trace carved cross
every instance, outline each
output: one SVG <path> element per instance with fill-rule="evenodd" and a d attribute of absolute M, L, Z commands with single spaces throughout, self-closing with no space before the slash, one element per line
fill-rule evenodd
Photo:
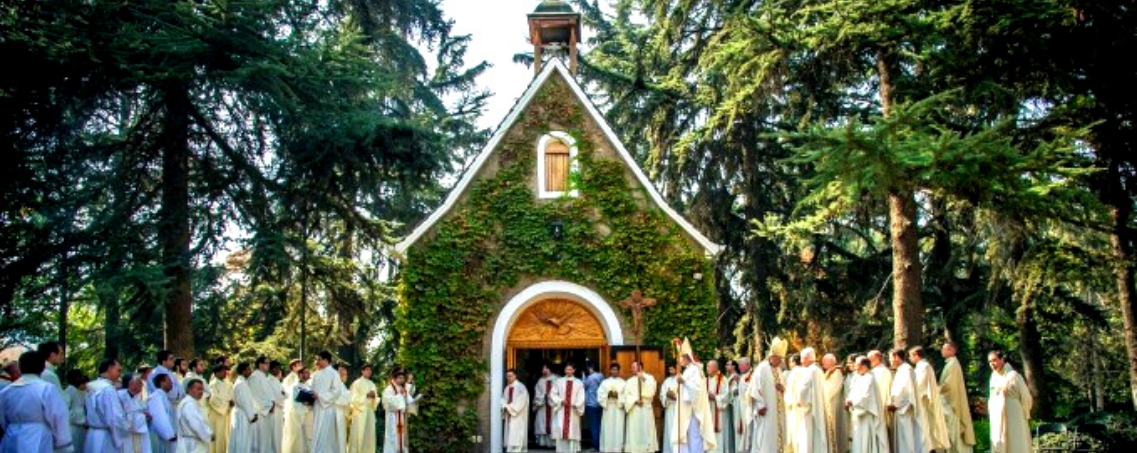
<path fill-rule="evenodd" d="M 657 303 L 655 298 L 644 298 L 642 292 L 638 289 L 633 291 L 629 298 L 621 301 L 621 306 L 631 310 L 633 323 L 632 329 L 635 337 L 636 345 L 639 346 L 641 342 L 641 337 L 643 325 L 642 316 L 642 310 L 653 306 Z"/>

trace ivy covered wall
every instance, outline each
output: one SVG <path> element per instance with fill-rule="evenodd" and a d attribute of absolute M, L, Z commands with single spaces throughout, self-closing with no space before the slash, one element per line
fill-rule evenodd
<path fill-rule="evenodd" d="M 709 357 L 714 344 L 717 307 L 714 293 L 712 264 L 703 249 L 651 202 L 562 78 L 550 76 L 501 141 L 491 158 L 453 210 L 409 250 L 401 271 L 400 308 L 396 327 L 400 334 L 399 363 L 409 368 L 425 398 L 417 416 L 410 419 L 413 452 L 470 452 L 475 435 L 483 436 L 479 450 L 488 449 L 488 433 L 481 429 L 479 405 L 487 407 L 488 357 L 487 336 L 503 303 L 528 282 L 553 279 L 569 281 L 591 288 L 612 304 L 615 311 L 630 319 L 630 314 L 617 304 L 637 288 L 657 300 L 657 306 L 645 311 L 644 344 L 665 346 L 672 337 L 690 337 L 699 355 Z M 570 179 L 579 196 L 540 201 L 535 195 L 536 148 L 539 137 L 551 131 L 566 131 L 577 141 L 579 170 Z M 557 220 L 563 224 L 563 239 L 555 241 L 549 225 Z"/>

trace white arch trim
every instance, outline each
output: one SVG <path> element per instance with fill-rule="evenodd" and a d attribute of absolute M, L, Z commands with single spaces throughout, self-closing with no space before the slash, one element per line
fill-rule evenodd
<path fill-rule="evenodd" d="M 598 294 L 590 289 L 574 283 L 562 281 L 546 281 L 531 285 L 509 300 L 498 315 L 494 324 L 491 346 L 490 371 L 490 411 L 488 415 L 491 421 L 490 452 L 499 452 L 503 450 L 503 428 L 501 414 L 501 400 L 504 384 L 505 348 L 509 330 L 520 315 L 533 303 L 550 298 L 566 298 L 580 303 L 598 318 L 610 345 L 620 345 L 624 343 L 623 334 L 617 317 L 611 306 Z"/>
<path fill-rule="evenodd" d="M 577 160 L 578 150 L 575 139 L 567 133 L 560 131 L 554 131 L 539 137 L 538 144 L 536 149 L 537 155 L 537 166 L 538 198 L 544 199 L 555 198 L 565 195 L 564 191 L 547 191 L 545 150 L 552 140 L 558 140 L 565 144 L 569 149 L 569 171 L 570 173 L 579 171 L 579 165 Z M 570 189 L 567 195 L 575 197 L 580 195 L 578 189 Z"/>

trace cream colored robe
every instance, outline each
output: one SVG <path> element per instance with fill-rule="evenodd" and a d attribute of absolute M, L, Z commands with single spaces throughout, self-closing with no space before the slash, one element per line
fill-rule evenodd
<path fill-rule="evenodd" d="M 739 374 L 737 379 L 732 386 L 732 428 L 734 436 L 735 451 L 741 453 L 749 451 L 748 437 L 749 428 L 753 415 L 753 411 L 750 401 L 746 394 L 753 378 L 753 368 L 744 374 Z"/>
<path fill-rule="evenodd" d="M 379 406 L 380 395 L 376 386 L 370 379 L 360 377 L 350 386 L 351 404 L 351 421 L 350 438 L 348 442 L 349 453 L 374 453 L 376 448 L 376 411 Z M 368 398 L 368 392 L 374 392 L 372 396 Z"/>
<path fill-rule="evenodd" d="M 206 417 L 201 411 L 200 401 L 188 396 L 179 403 L 177 410 L 177 453 L 207 453 L 212 443 L 214 434 Z"/>
<path fill-rule="evenodd" d="M 284 405 L 284 427 L 282 437 L 282 453 L 307 453 L 311 446 L 313 423 L 313 408 L 295 400 L 300 390 L 312 390 L 307 384 L 294 379 L 290 381 L 286 379 L 286 392 L 289 396 Z"/>
<path fill-rule="evenodd" d="M 549 402 L 554 409 L 552 419 L 550 437 L 555 443 L 557 453 L 575 453 L 580 451 L 581 425 L 580 420 L 585 411 L 585 392 L 583 382 L 572 376 L 567 376 L 556 381 L 549 396 Z M 567 409 L 564 403 L 568 404 Z"/>
<path fill-rule="evenodd" d="M 892 387 L 892 382 L 893 374 L 892 370 L 882 363 L 872 368 L 871 373 L 873 376 L 878 390 L 880 394 L 880 404 L 884 411 L 883 420 L 889 432 L 889 438 L 890 451 L 894 451 L 894 447 L 891 440 L 895 438 L 893 431 L 893 414 L 887 410 L 887 405 L 889 404 Z"/>
<path fill-rule="evenodd" d="M 916 380 L 914 371 L 909 364 L 903 363 L 897 369 L 893 377 L 889 403 L 896 407 L 894 414 L 894 425 L 892 445 L 894 453 L 927 453 L 923 448 L 923 435 L 920 426 L 921 422 L 917 417 L 919 410 L 919 399 L 916 395 L 915 384 Z"/>
<path fill-rule="evenodd" d="M 551 431 L 552 417 L 554 410 L 548 399 L 553 385 L 559 378 L 556 374 L 550 374 L 549 376 L 540 378 L 535 385 L 532 407 L 535 412 L 534 431 L 538 445 L 545 447 L 551 447 L 555 445 L 550 437 Z"/>
<path fill-rule="evenodd" d="M 969 401 L 967 396 L 963 373 L 959 361 L 954 357 L 946 359 L 944 367 L 941 371 L 940 384 L 940 400 L 949 437 L 950 446 L 948 453 L 971 453 L 976 442 L 973 427 Z"/>
<path fill-rule="evenodd" d="M 406 384 L 402 389 L 390 383 L 383 390 L 382 402 L 386 415 L 383 453 L 404 453 L 409 451 L 409 423 L 407 417 L 417 412 L 417 397 L 414 393 L 414 388 L 413 384 Z"/>
<path fill-rule="evenodd" d="M 653 407 L 653 402 L 657 386 L 654 377 L 650 374 L 641 372 L 640 376 L 633 376 L 627 380 L 621 395 L 621 405 L 627 414 L 626 421 L 626 436 L 624 440 L 624 453 L 652 453 L 658 451 L 658 446 Z"/>
<path fill-rule="evenodd" d="M 206 406 L 208 419 L 215 439 L 210 444 L 209 453 L 225 453 L 228 448 L 228 442 L 230 431 L 230 421 L 231 403 L 233 399 L 233 385 L 226 380 L 213 376 L 209 382 L 209 395 Z"/>
<path fill-rule="evenodd" d="M 920 403 L 918 407 L 918 415 L 923 422 L 922 431 L 924 441 L 925 451 L 944 450 L 949 447 L 947 428 L 939 401 L 939 388 L 934 368 L 927 360 L 921 360 L 915 365 L 916 385 L 916 390 Z"/>
<path fill-rule="evenodd" d="M 829 441 L 825 413 L 824 390 L 824 375 L 816 363 L 806 367 L 801 367 L 802 371 L 798 373 L 794 383 L 795 418 L 793 439 L 794 443 L 794 451 L 798 453 L 829 453 Z"/>
<path fill-rule="evenodd" d="M 990 419 L 991 453 L 1032 453 L 1032 442 L 1029 421 L 1033 400 L 1025 379 L 1007 363 L 1001 372 L 993 372 L 990 379 L 989 388 L 988 412 Z"/>
<path fill-rule="evenodd" d="M 248 383 L 253 397 L 256 401 L 259 409 L 259 419 L 254 425 L 254 440 L 253 445 L 258 453 L 274 453 L 272 437 L 275 430 L 275 424 L 272 416 L 279 408 L 275 407 L 276 400 L 270 380 L 275 379 L 258 368 L 252 372 L 248 379 Z"/>
<path fill-rule="evenodd" d="M 829 440 L 829 453 L 845 453 L 848 449 L 848 440 L 845 420 L 847 412 L 844 406 L 846 392 L 845 387 L 846 380 L 841 370 L 836 367 L 824 373 L 824 394 L 826 429 L 826 433 Z"/>
<path fill-rule="evenodd" d="M 785 420 L 783 424 L 783 450 L 787 453 L 794 453 L 795 449 L 794 437 L 797 431 L 798 416 L 796 408 L 797 394 L 795 390 L 798 387 L 796 383 L 798 376 L 805 368 L 798 366 L 785 371 L 783 375 L 786 389 L 783 400 L 785 408 L 784 414 Z"/>
<path fill-rule="evenodd" d="M 720 373 L 707 378 L 707 389 L 711 411 L 711 418 L 710 422 L 715 436 L 715 447 L 706 451 L 716 453 L 734 453 L 727 450 L 731 448 L 729 435 L 731 430 L 730 413 L 731 394 L 729 378 Z"/>
<path fill-rule="evenodd" d="M 504 389 L 501 400 L 503 411 L 503 443 L 507 452 L 520 452 L 527 451 L 527 438 L 529 407 L 529 397 L 526 387 L 519 381 L 515 381 Z"/>
<path fill-rule="evenodd" d="M 706 379 L 701 368 L 701 364 L 693 363 L 685 368 L 682 373 L 683 382 L 677 387 L 679 402 L 677 409 L 677 430 L 671 434 L 670 442 L 674 443 L 672 447 L 673 453 L 683 453 L 707 451 L 713 450 L 716 445 L 716 441 L 712 417 L 711 406 L 705 383 Z M 697 445 L 700 440 L 702 445 Z"/>
<path fill-rule="evenodd" d="M 227 448 L 228 453 L 253 453 L 255 446 L 255 432 L 257 425 L 265 422 L 257 415 L 262 411 L 255 399 L 247 379 L 242 376 L 237 378 L 233 388 L 233 400 L 236 404 L 230 412 L 230 424 Z"/>
<path fill-rule="evenodd" d="M 315 373 L 312 377 L 312 389 L 318 399 L 313 407 L 313 424 L 311 453 L 343 453 L 347 447 L 341 443 L 341 439 L 338 433 L 342 422 L 336 403 L 341 398 L 339 376 L 335 369 L 330 366 L 326 366 Z"/>
<path fill-rule="evenodd" d="M 600 442 L 599 451 L 603 453 L 618 453 L 623 451 L 624 442 L 626 413 L 620 403 L 620 396 L 626 384 L 624 380 L 618 377 L 610 377 L 603 380 L 597 389 L 597 400 L 600 404 L 603 411 L 600 434 Z"/>
<path fill-rule="evenodd" d="M 763 361 L 756 368 L 746 394 L 753 409 L 748 443 L 749 453 L 777 453 L 782 451 L 785 417 L 784 393 L 777 390 L 777 385 L 782 382 L 782 375 L 778 369 L 771 366 L 769 361 Z M 763 416 L 758 413 L 763 409 L 767 410 Z"/>
<path fill-rule="evenodd" d="M 676 430 L 676 413 L 677 401 L 671 399 L 668 395 L 678 398 L 677 389 L 678 385 L 674 376 L 668 376 L 660 387 L 659 394 L 660 402 L 664 409 L 664 417 L 662 431 L 663 432 L 661 449 L 662 453 L 673 453 L 671 440 L 671 433 Z"/>
<path fill-rule="evenodd" d="M 883 420 L 883 415 L 887 409 L 879 403 L 879 392 L 876 386 L 875 379 L 871 373 L 853 376 L 846 401 L 851 404 L 852 434 L 851 453 L 888 453 L 889 445 L 887 429 Z"/>

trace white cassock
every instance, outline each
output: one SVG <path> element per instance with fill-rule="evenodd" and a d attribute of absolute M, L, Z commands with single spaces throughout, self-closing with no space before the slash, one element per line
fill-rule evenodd
<path fill-rule="evenodd" d="M 177 453 L 208 453 L 212 442 L 213 432 L 209 422 L 206 417 L 201 411 L 200 401 L 188 396 L 179 404 L 177 410 L 177 428 L 178 432 Z"/>
<path fill-rule="evenodd" d="M 749 453 L 777 453 L 781 451 L 785 409 L 783 392 L 777 391 L 777 385 L 781 384 L 782 375 L 779 370 L 771 366 L 768 360 L 759 364 L 753 372 L 753 377 L 746 394 L 752 408 L 752 420 L 749 433 Z M 762 409 L 766 411 L 764 415 L 759 413 Z"/>
<path fill-rule="evenodd" d="M 671 440 L 671 434 L 676 428 L 676 413 L 677 401 L 671 398 L 678 398 L 677 389 L 678 385 L 674 376 L 668 376 L 660 387 L 659 393 L 659 397 L 664 410 L 662 444 L 661 449 L 662 453 L 673 453 L 673 446 Z"/>
<path fill-rule="evenodd" d="M 753 368 L 746 373 L 738 375 L 738 379 L 732 383 L 732 427 L 734 438 L 734 442 L 735 452 L 744 453 L 749 451 L 749 437 L 748 432 L 753 415 L 753 411 L 750 401 L 746 394 L 753 377 Z"/>
<path fill-rule="evenodd" d="M 285 421 L 282 439 L 282 453 L 307 453 L 311 445 L 313 422 L 313 414 L 312 407 L 296 401 L 297 396 L 301 390 L 312 390 L 307 384 L 296 380 L 290 382 L 286 380 L 286 391 L 292 396 L 285 402 L 284 409 Z"/>
<path fill-rule="evenodd" d="M 130 421 L 129 433 L 122 447 L 122 453 L 152 453 L 152 442 L 149 435 L 148 422 L 146 418 L 147 406 L 140 393 L 136 395 L 131 395 L 127 388 L 118 390 L 118 397 L 125 413 Z"/>
<path fill-rule="evenodd" d="M 922 451 L 924 443 L 920 426 L 921 422 L 917 417 L 919 405 L 919 401 L 915 392 L 915 372 L 909 364 L 903 363 L 897 369 L 893 378 L 890 396 L 890 404 L 896 407 L 894 414 L 894 427 L 892 443 L 892 447 L 895 453 L 927 453 L 927 451 Z"/>
<path fill-rule="evenodd" d="M 829 453 L 824 397 L 823 373 L 816 363 L 807 367 L 799 367 L 799 371 L 794 379 L 793 391 L 795 404 L 794 416 L 795 418 L 793 440 L 795 453 Z"/>
<path fill-rule="evenodd" d="M 970 411 L 970 407 L 963 375 L 959 361 L 954 357 L 946 359 L 944 367 L 941 371 L 940 383 L 940 403 L 948 433 L 949 448 L 947 453 L 971 453 L 976 442 L 973 427 Z"/>
<path fill-rule="evenodd" d="M 709 398 L 706 389 L 705 379 L 700 364 L 692 363 L 685 368 L 682 373 L 683 382 L 677 387 L 679 399 L 679 404 L 677 408 L 677 428 L 669 440 L 674 444 L 672 448 L 674 453 L 700 453 L 714 449 L 716 442 Z"/>
<path fill-rule="evenodd" d="M 374 453 L 376 448 L 376 411 L 379 406 L 379 393 L 374 383 L 369 379 L 361 377 L 352 383 L 350 388 L 351 402 L 351 426 L 348 452 L 353 453 Z M 373 393 L 369 398 L 368 392 Z"/>
<path fill-rule="evenodd" d="M 0 442 L 0 453 L 49 453 L 57 449 L 67 451 L 73 447 L 68 417 L 68 410 L 56 386 L 33 374 L 27 374 L 0 391 L 0 426 L 3 430 L 4 435 Z"/>
<path fill-rule="evenodd" d="M 618 377 L 610 377 L 603 380 L 597 389 L 597 399 L 603 411 L 601 420 L 600 441 L 599 451 L 603 453 L 618 453 L 623 451 L 623 445 L 625 430 L 625 421 L 626 415 L 620 403 L 620 396 L 626 384 L 624 380 Z"/>
<path fill-rule="evenodd" d="M 206 405 L 207 417 L 210 424 L 214 439 L 210 444 L 209 453 L 225 453 L 228 447 L 230 428 L 231 401 L 234 401 L 233 385 L 225 379 L 218 379 L 215 375 L 209 382 L 209 394 Z"/>
<path fill-rule="evenodd" d="M 273 411 L 269 418 L 271 422 L 271 451 L 278 453 L 281 451 L 281 445 L 283 433 L 284 421 L 283 407 L 287 398 L 281 381 L 272 375 L 268 375 L 268 383 L 275 403 Z"/>
<path fill-rule="evenodd" d="M 734 453 L 730 451 L 729 432 L 730 422 L 728 414 L 730 413 L 730 384 L 728 378 L 720 373 L 707 379 L 707 392 L 711 409 L 711 423 L 715 436 L 715 447 L 707 451 L 718 453 Z"/>
<path fill-rule="evenodd" d="M 273 378 L 258 368 L 253 371 L 247 380 L 253 397 L 257 404 L 258 412 L 258 420 L 253 427 L 253 439 L 252 444 L 255 452 L 262 453 L 276 453 L 273 449 L 272 437 L 274 432 L 273 415 L 276 411 L 275 405 L 276 401 L 271 382 Z"/>
<path fill-rule="evenodd" d="M 343 446 L 347 450 L 349 441 L 348 434 L 350 426 L 350 414 L 352 398 L 351 393 L 343 381 L 337 377 L 338 395 L 335 405 L 338 417 L 337 432 L 337 436 L 339 436 L 339 444 Z"/>
<path fill-rule="evenodd" d="M 254 453 L 256 448 L 255 441 L 255 432 L 259 425 L 263 423 L 259 416 L 261 410 L 254 396 L 248 380 L 243 376 L 239 376 L 233 386 L 233 400 L 235 404 L 230 413 L 230 424 L 227 448 L 228 453 Z"/>
<path fill-rule="evenodd" d="M 879 392 L 876 387 L 875 379 L 871 373 L 853 376 L 846 401 L 850 404 L 852 436 L 851 453 L 888 453 L 889 449 L 888 435 L 883 416 L 886 410 L 879 402 Z"/>
<path fill-rule="evenodd" d="M 567 376 L 557 380 L 553 385 L 549 398 L 549 402 L 553 408 L 550 436 L 555 444 L 557 453 L 574 453 L 580 451 L 580 444 L 581 432 L 580 419 L 585 410 L 585 394 L 583 382 L 573 376 Z"/>
<path fill-rule="evenodd" d="M 785 419 L 783 425 L 783 448 L 786 453 L 794 453 L 795 446 L 794 437 L 797 431 L 796 426 L 798 422 L 798 418 L 796 404 L 797 396 L 796 387 L 796 381 L 798 376 L 805 368 L 798 366 L 784 371 L 783 378 L 786 391 L 784 395 L 783 401 L 785 409 L 784 415 Z"/>
<path fill-rule="evenodd" d="M 157 389 L 146 401 L 146 406 L 151 418 L 149 424 L 150 439 L 153 453 L 176 453 L 176 415 L 172 404 L 164 391 Z"/>
<path fill-rule="evenodd" d="M 652 453 L 658 451 L 658 445 L 653 406 L 653 402 L 657 386 L 654 377 L 650 374 L 641 372 L 640 376 L 633 376 L 627 380 L 621 398 L 621 403 L 626 413 L 626 435 L 624 441 L 624 453 Z"/>
<path fill-rule="evenodd" d="M 151 372 L 146 382 L 144 395 L 143 399 L 147 399 L 149 394 L 152 394 L 157 388 L 154 384 L 154 379 L 159 375 L 163 374 L 168 375 L 172 385 L 171 389 L 168 393 L 171 400 L 175 404 L 179 403 L 185 396 L 184 388 L 182 386 L 182 381 L 180 377 L 164 367 L 158 364 Z"/>
<path fill-rule="evenodd" d="M 851 411 L 842 410 L 840 413 L 844 437 L 839 441 L 843 442 L 843 450 L 840 450 L 839 453 L 848 453 L 850 449 L 850 445 L 852 440 L 852 416 Z M 841 400 L 842 403 L 847 400 L 853 385 L 853 381 L 857 376 L 857 370 L 855 369 L 852 371 L 841 370 L 845 375 Z"/>
<path fill-rule="evenodd" d="M 883 420 L 889 432 L 890 449 L 891 443 L 894 438 L 893 427 L 893 414 L 887 410 L 891 395 L 893 371 L 883 364 L 883 363 L 872 368 L 870 373 L 873 375 L 876 386 L 880 395 L 879 399 L 881 406 L 884 410 Z"/>
<path fill-rule="evenodd" d="M 84 444 L 86 433 L 86 412 L 85 408 L 86 394 L 85 392 L 73 386 L 69 385 L 64 391 L 68 396 L 67 401 L 68 405 L 70 429 L 72 434 L 73 451 L 77 453 L 82 453 L 84 450 Z"/>
<path fill-rule="evenodd" d="M 824 372 L 824 380 L 823 384 L 824 392 L 823 398 L 826 424 L 826 432 L 829 442 L 829 453 L 846 453 L 848 449 L 848 435 L 846 419 L 847 412 L 844 406 L 846 398 L 845 387 L 846 379 L 839 367 L 835 367 L 828 371 Z"/>
<path fill-rule="evenodd" d="M 553 384 L 560 378 L 554 374 L 550 374 L 549 376 L 540 378 L 535 385 L 532 407 L 535 412 L 534 431 L 538 445 L 545 447 L 550 447 L 554 446 L 551 435 L 552 416 L 554 409 L 549 402 L 548 398 L 551 393 Z"/>
<path fill-rule="evenodd" d="M 341 396 L 338 372 L 330 366 L 326 366 L 315 373 L 312 378 L 312 389 L 318 398 L 313 408 L 313 426 L 310 452 L 317 453 L 341 453 L 347 448 L 341 442 L 338 432 L 342 423 L 336 405 Z"/>
<path fill-rule="evenodd" d="M 84 453 L 121 453 L 130 435 L 131 420 L 126 413 L 112 382 L 101 377 L 95 381 L 88 384 L 88 395 L 86 401 L 86 414 L 88 426 L 87 436 L 84 446 Z"/>
<path fill-rule="evenodd" d="M 527 435 L 529 407 L 529 395 L 524 385 L 519 381 L 515 381 L 504 389 L 501 400 L 503 411 L 503 439 L 506 452 L 520 452 L 527 451 Z"/>
<path fill-rule="evenodd" d="M 417 395 L 414 395 L 414 386 L 410 383 L 401 388 L 390 382 L 384 389 L 382 399 L 385 414 L 384 453 L 404 453 L 409 451 L 409 425 L 407 417 L 417 412 Z"/>
<path fill-rule="evenodd" d="M 916 393 L 920 403 L 918 407 L 918 418 L 923 421 L 922 432 L 924 443 L 924 451 L 943 450 L 947 449 L 950 445 L 947 434 L 947 430 L 940 404 L 938 383 L 934 369 L 927 360 L 921 360 L 915 365 L 916 387 Z"/>
<path fill-rule="evenodd" d="M 992 372 L 989 384 L 988 412 L 990 419 L 991 453 L 1029 453 L 1033 450 L 1029 423 L 1033 399 L 1025 379 L 1007 363 L 1001 372 Z"/>

